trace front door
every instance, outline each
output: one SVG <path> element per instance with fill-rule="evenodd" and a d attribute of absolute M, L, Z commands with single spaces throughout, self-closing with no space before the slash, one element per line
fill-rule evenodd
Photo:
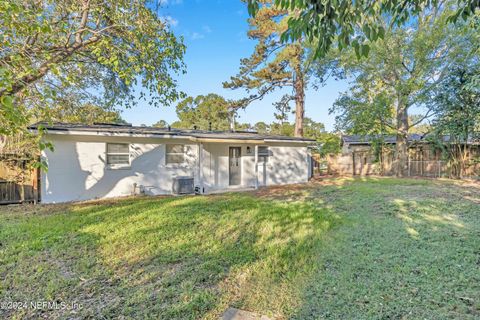
<path fill-rule="evenodd" d="M 240 185 L 241 183 L 241 147 L 230 147 L 229 150 L 229 184 L 232 185 Z"/>

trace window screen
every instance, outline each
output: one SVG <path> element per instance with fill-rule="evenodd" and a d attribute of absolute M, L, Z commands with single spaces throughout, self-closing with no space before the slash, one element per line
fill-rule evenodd
<path fill-rule="evenodd" d="M 129 144 L 128 144 L 107 143 L 107 164 L 110 165 L 129 165 L 130 163 L 129 148 Z"/>
<path fill-rule="evenodd" d="M 185 162 L 185 158 L 184 145 L 178 144 L 170 144 L 166 145 L 166 164 L 180 164 Z"/>

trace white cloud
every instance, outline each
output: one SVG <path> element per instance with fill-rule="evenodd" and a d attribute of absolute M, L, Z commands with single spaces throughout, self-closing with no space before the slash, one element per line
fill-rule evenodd
<path fill-rule="evenodd" d="M 202 30 L 207 33 L 211 33 L 212 31 L 212 29 L 207 25 L 206 25 L 202 27 Z"/>
<path fill-rule="evenodd" d="M 176 19 L 170 16 L 166 16 L 162 17 L 163 21 L 167 24 L 173 27 L 176 27 L 178 25 L 179 21 Z"/>
<path fill-rule="evenodd" d="M 194 40 L 203 39 L 205 36 L 202 34 L 197 32 L 193 32 L 191 37 L 193 41 Z"/>

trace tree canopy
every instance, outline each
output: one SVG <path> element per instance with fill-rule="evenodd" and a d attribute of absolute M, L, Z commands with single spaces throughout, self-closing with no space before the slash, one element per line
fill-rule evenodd
<path fill-rule="evenodd" d="M 195 127 L 202 130 L 227 130 L 230 128 L 230 121 L 234 111 L 229 108 L 229 104 L 226 99 L 219 95 L 211 93 L 207 95 L 200 95 L 196 97 L 188 97 L 179 102 L 176 107 L 176 112 L 179 120 L 171 124 L 171 127 L 177 128 L 192 129 Z"/>
<path fill-rule="evenodd" d="M 60 106 L 52 108 L 49 116 L 49 120 L 54 121 L 73 123 L 91 124 L 98 123 L 114 123 L 121 124 L 127 123 L 121 116 L 120 111 L 113 109 L 106 109 L 99 106 L 94 105 L 90 104 L 86 104 L 78 107 L 64 107 Z"/>
<path fill-rule="evenodd" d="M 472 160 L 468 155 L 469 151 L 468 144 L 471 141 L 478 141 L 480 138 L 480 87 L 475 76 L 480 73 L 480 65 L 473 68 L 468 68 L 454 67 L 450 70 L 449 74 L 437 89 L 437 93 L 434 100 L 434 107 L 436 112 L 436 116 L 433 122 L 434 128 L 434 137 L 433 141 L 445 151 L 444 153 L 452 160 L 454 175 L 462 177 L 466 170 Z M 442 138 L 448 136 L 448 141 Z"/>
<path fill-rule="evenodd" d="M 192 129 L 195 127 L 200 130 L 210 130 L 227 131 L 231 129 L 231 124 L 232 116 L 235 116 L 236 110 L 231 107 L 231 102 L 219 95 L 211 93 L 206 95 L 200 95 L 196 97 L 188 97 L 179 102 L 176 107 L 177 116 L 179 120 L 170 124 L 171 128 L 186 129 Z M 262 122 L 258 122 L 253 125 L 246 123 L 235 123 L 235 130 L 256 130 L 259 134 L 272 135 L 294 136 L 294 131 L 295 125 L 288 120 L 287 114 L 279 112 L 276 116 L 276 120 L 271 123 Z M 323 123 L 317 122 L 310 118 L 305 117 L 304 122 L 304 136 L 322 142 L 332 138 L 328 135 L 336 136 L 325 131 L 325 127 Z M 160 120 L 153 126 L 164 128 L 170 126 L 165 120 Z"/>
<path fill-rule="evenodd" d="M 315 51 L 315 57 L 319 58 L 325 55 L 335 44 L 339 49 L 353 47 L 359 56 L 367 56 L 371 43 L 383 38 L 387 29 L 407 24 L 427 10 L 433 9 L 444 4 L 443 0 L 326 0 L 322 1 L 314 0 L 275 0 L 275 4 L 281 9 L 296 12 L 288 21 L 288 27 L 282 35 L 283 42 L 292 42 L 300 40 L 306 40 L 310 42 L 316 42 Z M 466 19 L 473 14 L 480 6 L 480 0 L 457 0 L 456 9 L 449 17 L 449 21 L 454 22 L 460 19 Z M 263 0 L 247 0 L 250 14 L 255 16 L 261 7 Z M 391 17 L 390 24 L 385 27 L 383 20 L 385 16 Z"/>
<path fill-rule="evenodd" d="M 275 105 L 278 110 L 288 110 L 290 101 L 295 101 L 295 136 L 304 136 L 303 127 L 305 91 L 307 81 L 306 76 L 304 47 L 299 41 L 290 43 L 280 42 L 280 35 L 286 31 L 287 23 L 290 13 L 287 9 L 281 9 L 270 0 L 262 1 L 262 5 L 254 18 L 249 19 L 250 29 L 248 33 L 248 37 L 257 41 L 253 54 L 249 57 L 242 59 L 239 73 L 223 84 L 225 88 L 235 89 L 244 88 L 249 95 L 235 103 L 237 108 L 244 108 L 253 101 L 260 100 L 273 91 L 284 88 L 292 88 L 292 94 L 286 94 Z"/>
<path fill-rule="evenodd" d="M 433 10 L 423 11 L 421 15 L 407 27 L 388 29 L 382 41 L 371 44 L 368 58 L 357 59 L 354 48 L 339 53 L 340 66 L 352 80 L 351 89 L 337 100 L 331 111 L 337 114 L 337 126 L 349 132 L 362 134 L 393 133 L 397 134 L 396 153 L 397 173 L 401 174 L 407 171 L 407 136 L 413 128 L 434 114 L 432 99 L 436 89 L 449 73 L 452 65 L 470 66 L 478 63 L 479 44 L 476 32 L 467 23 L 447 24 L 449 17 L 453 14 L 448 4 Z M 385 17 L 384 26 L 392 23 Z M 416 113 L 415 117 L 410 114 L 411 110 Z M 410 121 L 415 118 L 415 123 Z"/>
<path fill-rule="evenodd" d="M 170 124 L 171 128 L 186 129 L 191 129 L 196 128 L 200 130 L 214 130 L 223 131 L 230 130 L 232 121 L 235 121 L 237 109 L 232 108 L 232 102 L 217 94 L 211 93 L 206 95 L 201 95 L 194 97 L 188 97 L 182 100 L 177 104 L 176 109 L 177 116 L 179 120 Z M 248 124 L 240 123 L 235 123 L 235 129 L 239 130 L 251 128 Z M 168 127 L 169 125 L 165 120 L 160 120 L 153 126 L 160 127 Z"/>
<path fill-rule="evenodd" d="M 140 88 L 139 96 L 154 105 L 167 104 L 181 97 L 172 74 L 184 71 L 182 59 L 186 47 L 175 36 L 164 19 L 157 12 L 158 5 L 154 2 L 146 0 L 65 0 L 61 1 L 49 0 L 34 1 L 20 0 L 0 0 L 0 11 L 2 15 L 2 24 L 0 28 L 0 123 L 0 134 L 10 135 L 25 129 L 32 118 L 48 118 L 52 107 L 68 102 L 73 107 L 80 107 L 89 103 L 105 107 L 135 105 L 138 100 L 133 94 L 132 88 Z"/>

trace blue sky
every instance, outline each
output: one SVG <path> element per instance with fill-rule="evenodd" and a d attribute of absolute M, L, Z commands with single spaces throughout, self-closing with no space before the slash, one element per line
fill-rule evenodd
<path fill-rule="evenodd" d="M 173 31 L 179 36 L 183 36 L 187 49 L 185 57 L 187 73 L 178 78 L 179 88 L 187 94 L 193 96 L 202 94 L 215 93 L 222 95 L 227 98 L 237 98 L 245 95 L 243 91 L 223 89 L 222 82 L 227 80 L 238 72 L 240 58 L 249 56 L 253 51 L 255 42 L 247 38 L 246 33 L 248 29 L 248 15 L 246 5 L 239 0 L 160 0 L 164 6 L 160 9 L 160 14 L 169 20 Z M 306 115 L 316 121 L 323 122 L 328 130 L 332 130 L 334 125 L 334 117 L 328 114 L 329 108 L 341 92 L 347 89 L 346 82 L 328 81 L 326 86 L 318 90 L 308 89 L 306 93 Z M 136 125 L 144 124 L 150 125 L 161 119 L 165 120 L 170 123 L 176 120 L 175 105 L 156 108 L 150 106 L 143 101 L 138 107 L 124 111 L 122 115 L 124 119 Z M 274 120 L 272 102 L 278 101 L 283 92 L 277 92 L 257 102 L 253 103 L 244 111 L 239 111 L 239 122 L 255 123 L 259 121 L 270 122 Z"/>

